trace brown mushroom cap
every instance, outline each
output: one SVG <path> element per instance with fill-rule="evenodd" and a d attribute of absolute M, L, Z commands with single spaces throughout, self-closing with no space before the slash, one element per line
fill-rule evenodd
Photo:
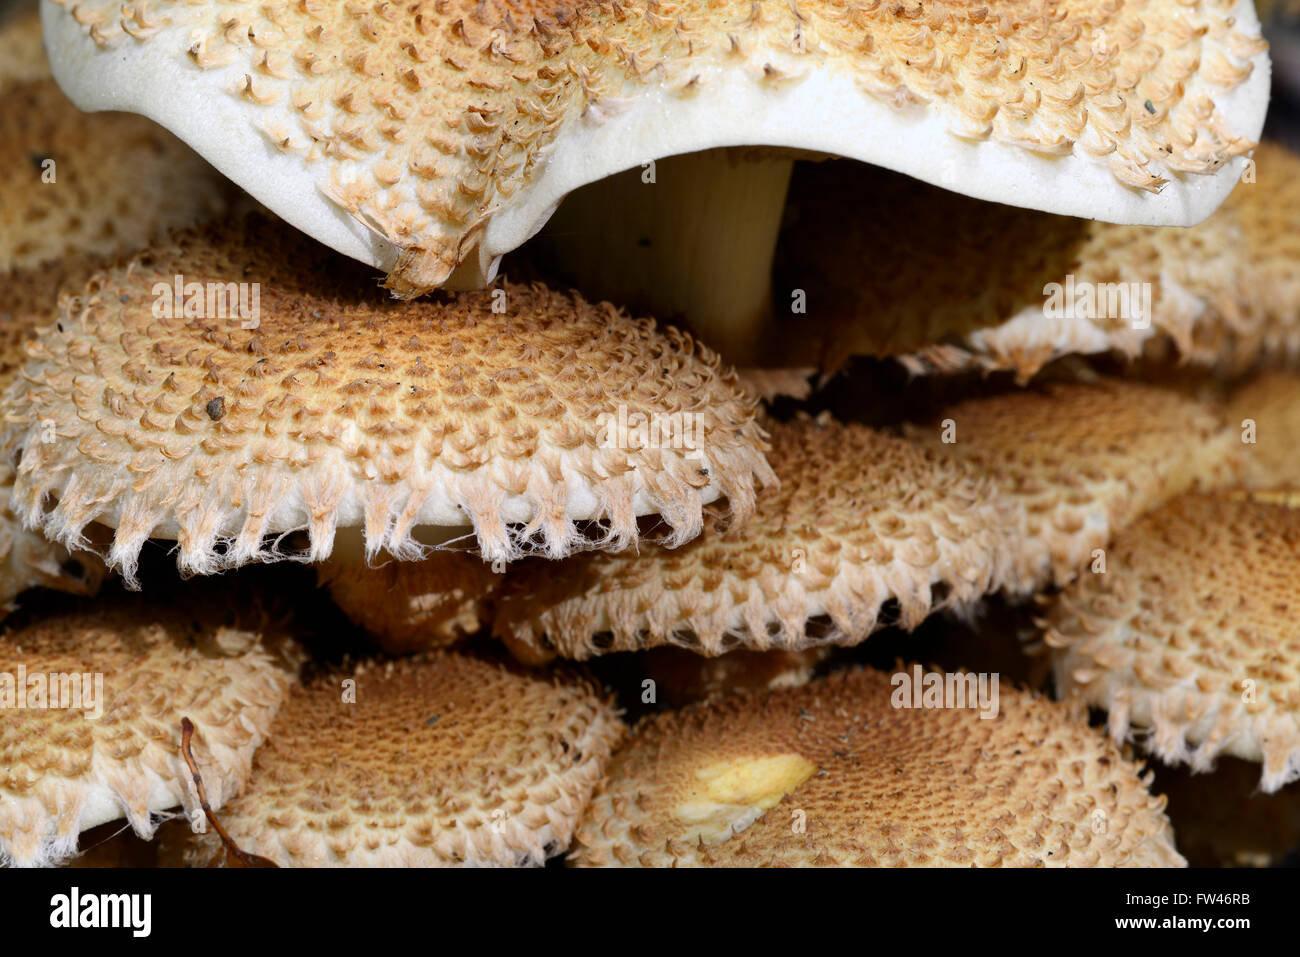
<path fill-rule="evenodd" d="M 1043 621 L 1060 694 L 1108 710 L 1112 735 L 1121 739 L 1136 730 L 1153 753 L 1168 763 L 1189 763 L 1196 771 L 1210 768 L 1219 755 L 1231 755 L 1262 763 L 1261 789 L 1269 793 L 1300 776 L 1300 621 L 1295 612 L 1296 582 L 1300 580 L 1300 510 L 1243 497 L 1190 495 L 1174 500 L 1129 527 L 1109 548 L 1106 574 L 1086 574 L 1057 597 Z"/>
<path fill-rule="evenodd" d="M 774 362 L 813 362 L 833 371 L 852 355 L 895 356 L 914 374 L 1012 370 L 1025 382 L 1048 363 L 1065 355 L 1111 353 L 1127 357 L 1171 358 L 1235 375 L 1260 361 L 1285 362 L 1300 356 L 1300 227 L 1300 157 L 1278 144 L 1265 141 L 1256 148 L 1250 170 L 1219 209 L 1205 222 L 1187 229 L 1116 225 L 981 202 L 883 170 L 844 162 L 809 164 L 796 174 L 790 201 L 795 215 L 780 247 L 779 297 L 798 287 L 807 291 L 806 313 L 780 318 L 763 350 Z"/>
<path fill-rule="evenodd" d="M 702 505 L 723 496 L 738 521 L 752 512 L 755 483 L 771 480 L 754 405 L 710 352 L 672 330 L 539 286 L 512 286 L 412 303 L 392 302 L 316 244 L 283 226 L 254 216 L 176 235 L 130 264 L 101 273 L 81 298 L 60 308 L 60 328 L 46 330 L 6 401 L 9 420 L 22 430 L 23 455 L 14 494 L 25 521 L 61 542 L 75 542 L 92 520 L 117 529 L 108 562 L 131 581 L 140 547 L 149 536 L 175 538 L 181 570 L 204 574 L 275 554 L 264 537 L 306 528 L 313 562 L 330 555 L 338 527 L 363 527 L 369 560 L 383 549 L 404 560 L 421 555 L 416 528 L 472 528 L 484 559 L 497 563 L 538 550 L 556 558 L 579 546 L 623 547 L 637 540 L 637 515 L 660 514 L 669 544 L 680 544 L 702 530 Z M 695 445 L 645 442 L 617 431 L 625 415 L 690 426 Z M 237 291 L 249 317 L 229 316 L 213 289 L 234 298 Z M 177 277 L 208 300 L 173 296 Z M 41 422 L 54 422 L 54 441 L 40 442 Z M 589 542 L 575 522 L 600 523 Z"/>
<path fill-rule="evenodd" d="M 812 364 L 826 371 L 838 370 L 852 355 L 895 356 L 962 337 L 1043 302 L 1043 287 L 1071 270 L 1084 249 L 1091 222 L 970 198 L 885 169 L 842 160 L 800 166 L 788 197 L 792 224 L 785 230 L 777 253 L 777 318 L 763 351 L 772 362 Z M 791 297 L 797 289 L 806 293 L 805 312 L 791 314 Z"/>
<path fill-rule="evenodd" d="M 1257 375 L 1233 395 L 1228 405 L 1227 414 L 1232 425 L 1240 430 L 1243 438 L 1243 482 L 1255 490 L 1273 489 L 1279 486 L 1300 486 L 1300 375 L 1274 372 Z"/>
<path fill-rule="evenodd" d="M 912 430 L 913 435 L 997 478 L 1015 527 L 1007 535 L 1013 549 L 1004 586 L 1012 594 L 1026 594 L 1051 583 L 1064 584 L 1094 560 L 1093 549 L 1103 548 L 1116 532 L 1147 511 L 1193 486 L 1215 487 L 1233 480 L 1240 454 L 1239 436 L 1218 410 L 1171 389 L 1118 380 L 1103 380 L 1093 383 L 1053 383 L 1031 390 L 965 400 L 946 410 L 940 423 Z M 943 423 L 951 421 L 956 441 L 945 444 Z"/>
<path fill-rule="evenodd" d="M 755 517 L 743 526 L 726 529 L 711 515 L 704 536 L 678 549 L 643 548 L 637 553 L 586 553 L 558 565 L 536 559 L 511 570 L 495 609 L 494 630 L 525 660 L 542 660 L 555 654 L 578 660 L 605 653 L 675 644 L 712 657 L 735 648 L 796 650 L 819 644 L 854 644 L 893 621 L 880 614 L 886 602 L 897 602 L 897 622 L 912 629 L 935 609 L 972 602 L 987 592 L 1000 573 L 1001 535 L 1005 522 L 992 483 L 973 469 L 914 443 L 862 427 L 800 417 L 791 423 L 772 425 L 770 461 L 781 483 L 760 493 Z"/>
<path fill-rule="evenodd" d="M 42 47 L 39 17 L 32 13 L 0 27 L 0 97 L 5 105 L 0 114 L 0 167 L 9 172 L 0 181 L 0 275 L 77 254 L 113 254 L 133 250 L 161 237 L 168 229 L 188 226 L 223 213 L 234 192 L 230 185 L 194 152 L 162 128 L 138 116 L 117 113 L 87 114 L 75 108 L 51 77 Z"/>
<path fill-rule="evenodd" d="M 319 567 L 320 582 L 328 586 L 332 599 L 351 621 L 377 638 L 381 647 L 390 654 L 403 654 L 446 645 L 476 631 L 489 620 L 489 606 L 502 577 L 475 555 L 440 549 L 418 562 L 387 562 L 377 568 L 359 560 L 330 560 Z"/>
<path fill-rule="evenodd" d="M 151 837 L 158 822 L 154 815 L 181 804 L 192 815 L 198 802 L 180 751 L 181 719 L 188 716 L 198 729 L 194 749 L 202 767 L 209 801 L 217 808 L 245 785 L 254 750 L 261 744 L 294 676 L 282 660 L 263 648 L 261 631 L 226 626 L 215 615 L 186 613 L 131 603 L 51 618 L 0 637 L 0 703 L 4 704 L 0 733 L 0 861 L 21 865 L 45 865 L 74 854 L 81 831 L 124 816 L 140 836 Z M 77 708 L 55 707 L 55 676 L 77 676 L 83 695 Z M 79 685 L 58 678 L 60 702 Z M 102 699 L 90 700 L 96 676 L 102 681 Z M 36 688 L 47 687 L 43 706 L 37 704 Z"/>
<path fill-rule="evenodd" d="M 368 866 L 535 865 L 564 850 L 624 730 L 612 707 L 587 683 L 559 677 L 532 677 L 460 655 L 436 652 L 428 658 L 360 666 L 354 674 L 327 677 L 292 692 L 266 746 L 258 752 L 249 789 L 222 810 L 220 821 L 241 849 L 284 866 Z M 191 862 L 202 862 L 218 848 L 210 834 L 190 847 Z M 346 702 L 344 679 L 355 681 L 355 700 Z"/>
<path fill-rule="evenodd" d="M 790 690 L 728 696 L 697 707 L 646 718 L 614 758 L 607 777 L 582 822 L 570 860 L 584 866 L 1171 866 L 1182 865 L 1161 800 L 1150 795 L 1136 766 L 1086 723 L 1070 719 L 1064 707 L 1018 690 L 999 689 L 999 714 L 986 721 L 972 708 L 895 708 L 892 701 L 899 691 L 889 673 L 851 670 Z"/>

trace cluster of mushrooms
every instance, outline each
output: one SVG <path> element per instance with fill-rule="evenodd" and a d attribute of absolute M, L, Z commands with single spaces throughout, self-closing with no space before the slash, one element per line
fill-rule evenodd
<path fill-rule="evenodd" d="M 1300 393 L 1300 156 L 1261 137 L 1270 90 L 1268 50 L 1252 0 L 592 0 L 574 5 L 484 0 L 44 0 L 0 20 L 0 597 L 0 863 L 331 866 L 540 865 L 551 859 L 584 866 L 1162 866 L 1278 863 L 1300 836 Z M 897 689 L 993 686 L 992 708 Z"/>

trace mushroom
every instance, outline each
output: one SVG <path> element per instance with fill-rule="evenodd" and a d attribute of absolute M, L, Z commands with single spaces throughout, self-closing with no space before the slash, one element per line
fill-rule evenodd
<path fill-rule="evenodd" d="M 1151 508 L 1192 487 L 1216 487 L 1234 482 L 1241 454 L 1240 436 L 1218 409 L 1171 389 L 1123 380 L 1103 379 L 1093 382 L 1054 382 L 1031 389 L 964 400 L 945 410 L 939 423 L 909 429 L 909 434 L 995 478 L 999 485 L 998 499 L 1011 512 L 1004 541 L 1012 548 L 1002 586 L 1010 595 L 1024 597 L 1050 584 L 1062 585 L 1096 562 L 1112 536 Z"/>
<path fill-rule="evenodd" d="M 330 556 L 338 529 L 350 529 L 370 561 L 384 549 L 399 559 L 414 559 L 448 536 L 476 539 L 482 559 L 498 564 L 536 551 L 556 558 L 580 547 L 623 547 L 638 540 L 637 515 L 659 515 L 664 542 L 673 547 L 700 533 L 703 505 L 721 497 L 738 523 L 752 513 L 755 484 L 771 480 L 754 406 L 713 354 L 679 334 L 569 293 L 512 285 L 409 304 L 384 300 L 310 239 L 256 215 L 188 232 L 95 279 L 83 297 L 60 308 L 60 323 L 32 345 L 32 358 L 4 400 L 6 420 L 20 429 L 22 454 L 13 499 L 25 523 L 59 542 L 77 544 L 87 523 L 98 521 L 116 529 L 107 562 L 134 585 L 137 555 L 149 536 L 175 539 L 183 573 L 205 573 L 282 555 L 272 537 L 306 529 L 311 562 Z"/>
<path fill-rule="evenodd" d="M 566 847 L 624 729 L 612 706 L 588 683 L 565 676 L 532 677 L 463 655 L 436 652 L 422 658 L 363 664 L 354 672 L 326 676 L 293 691 L 275 724 L 268 744 L 257 753 L 250 787 L 221 811 L 221 824 L 242 850 L 284 866 L 537 866 Z M 192 864 L 205 864 L 221 847 L 212 835 L 193 839 L 186 855 Z"/>
<path fill-rule="evenodd" d="M 45 867 L 76 853 L 79 832 L 124 817 L 139 836 L 151 838 L 162 813 L 181 804 L 190 815 L 198 812 L 194 792 L 179 750 L 181 719 L 188 716 L 199 729 L 197 751 L 203 756 L 209 800 L 218 807 L 246 784 L 253 753 L 260 746 L 294 678 L 286 658 L 260 627 L 230 626 L 210 608 L 183 612 L 136 601 L 105 605 L 47 618 L 0 636 L 0 846 L 0 864 Z"/>
<path fill-rule="evenodd" d="M 1004 520 L 993 483 L 974 469 L 910 442 L 868 428 L 801 416 L 789 424 L 771 424 L 771 463 L 781 483 L 760 494 L 755 517 L 744 526 L 723 530 L 712 515 L 702 537 L 677 550 L 647 547 L 636 553 L 588 553 L 559 565 L 536 560 L 513 568 L 495 605 L 494 630 L 522 660 L 541 661 L 556 655 L 580 660 L 608 652 L 677 645 L 711 657 L 735 649 L 794 651 L 821 644 L 855 644 L 889 623 L 914 628 L 935 609 L 970 604 L 989 591 L 1000 574 Z"/>
<path fill-rule="evenodd" d="M 680 311 L 710 341 L 743 350 L 766 313 L 764 274 L 777 227 L 789 160 L 766 158 L 737 170 L 734 147 L 764 147 L 840 155 L 885 166 L 984 199 L 1115 221 L 1189 225 L 1204 218 L 1223 200 L 1260 131 L 1268 97 L 1268 59 L 1249 0 L 1205 0 L 1193 7 L 1171 0 L 1045 9 L 1033 0 L 1006 0 L 997 7 L 918 3 L 851 8 L 815 0 L 799 5 L 664 5 L 657 0 L 581 7 L 422 2 L 357 11 L 338 5 L 302 4 L 262 8 L 221 0 L 123 8 L 116 0 L 43 0 L 46 44 L 59 82 L 83 109 L 128 109 L 158 120 L 283 218 L 336 249 L 387 271 L 389 288 L 406 298 L 447 283 L 488 281 L 499 258 L 535 234 L 567 193 L 635 166 L 634 189 L 653 171 L 681 185 L 612 206 L 601 193 L 583 204 L 602 223 L 644 209 L 648 218 L 588 247 L 605 253 L 576 264 L 592 280 L 646 247 L 668 273 L 635 279 L 666 318 Z M 673 274 L 685 264 L 700 278 L 682 298 Z"/>
<path fill-rule="evenodd" d="M 1249 496 L 1202 495 L 1181 496 L 1137 521 L 1111 544 L 1105 574 L 1086 574 L 1054 600 L 1042 622 L 1060 697 L 1107 710 L 1110 733 L 1119 740 L 1136 731 L 1146 748 L 1167 763 L 1187 763 L 1196 771 L 1208 770 L 1222 754 L 1262 763 L 1261 789 L 1267 794 L 1300 777 L 1300 676 L 1296 672 L 1300 634 L 1294 607 L 1296 582 L 1300 579 L 1300 509 L 1258 501 Z"/>
<path fill-rule="evenodd" d="M 901 707 L 898 675 L 943 683 L 963 676 L 929 673 L 917 667 L 893 675 L 871 670 L 843 671 L 796 689 L 736 695 L 644 719 L 615 758 L 577 833 L 570 861 L 581 866 L 1181 866 L 1162 799 L 1151 796 L 1135 764 L 1084 722 L 1070 719 L 1064 707 L 1018 689 L 1000 689 L 996 718 L 969 707 Z"/>
<path fill-rule="evenodd" d="M 1300 486 L 1300 375 L 1280 372 L 1267 372 L 1256 376 L 1233 394 L 1228 405 L 1228 417 L 1233 427 L 1240 430 L 1244 464 L 1243 483 L 1255 490 L 1273 489 L 1279 486 Z"/>
<path fill-rule="evenodd" d="M 96 556 L 86 551 L 77 551 L 75 561 L 67 549 L 26 528 L 10 506 L 14 477 L 12 438 L 0 424 L 0 619 L 12 610 L 14 599 L 29 588 L 41 586 L 76 594 L 94 594 L 102 581 L 104 569 Z M 44 302 L 62 265 L 46 268 L 20 271 L 13 279 L 0 279 L 0 392 L 9 386 L 25 358 L 24 345 L 33 334 L 42 315 L 35 302 Z"/>
<path fill-rule="evenodd" d="M 1176 356 L 1180 361 L 1236 374 L 1262 359 L 1285 362 L 1300 356 L 1300 328 L 1293 317 L 1300 302 L 1300 158 L 1274 142 L 1259 144 L 1244 179 L 1209 219 L 1190 229 L 1110 224 L 980 202 L 882 170 L 849 163 L 824 163 L 800 172 L 791 191 L 792 220 L 778 248 L 777 287 L 783 297 L 805 289 L 803 311 L 774 322 L 762 351 L 770 362 L 814 364 L 833 372 L 854 354 L 896 358 L 915 374 L 1012 370 L 1023 384 L 1048 363 L 1065 355 L 1113 353 L 1129 358 Z"/>
<path fill-rule="evenodd" d="M 76 110 L 50 76 L 40 48 L 39 20 L 33 14 L 0 27 L 0 95 L 6 107 L 0 113 L 0 167 L 8 172 L 0 180 L 0 285 L 8 284 L 11 273 L 73 256 L 122 254 L 161 237 L 168 229 L 192 225 L 224 213 L 231 199 L 231 186 L 198 156 L 169 133 L 139 116 L 109 113 L 89 116 Z M 64 275 L 84 275 L 70 263 Z"/>
<path fill-rule="evenodd" d="M 319 578 L 346 617 L 376 638 L 381 648 L 389 654 L 404 654 L 450 644 L 476 631 L 490 619 L 488 609 L 503 576 L 492 571 L 491 566 L 465 552 L 441 550 L 415 562 L 386 562 L 378 568 L 356 559 L 331 559 L 319 567 Z"/>

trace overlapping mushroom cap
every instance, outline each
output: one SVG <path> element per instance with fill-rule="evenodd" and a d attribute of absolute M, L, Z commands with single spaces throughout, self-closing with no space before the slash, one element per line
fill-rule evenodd
<path fill-rule="evenodd" d="M 833 371 L 854 355 L 895 356 L 914 374 L 1011 370 L 1024 382 L 1061 355 L 1102 353 L 1167 358 L 1237 374 L 1260 362 L 1293 362 L 1300 353 L 1300 229 L 1300 158 L 1279 144 L 1260 143 L 1242 180 L 1210 219 L 1190 229 L 1116 225 L 974 201 L 885 171 L 848 163 L 809 164 L 798 172 L 790 194 L 793 222 L 785 231 L 778 255 L 778 298 L 798 289 L 806 292 L 805 312 L 781 317 L 767 334 L 764 351 L 771 362 L 812 362 Z"/>
<path fill-rule="evenodd" d="M 1120 380 L 1101 380 L 1094 383 L 1055 383 L 1028 390 L 965 400 L 946 410 L 941 421 L 911 433 L 998 479 L 1000 499 L 1010 511 L 1012 526 L 1006 530 L 1011 554 L 1003 586 L 1013 594 L 1025 595 L 1049 584 L 1067 582 L 1096 559 L 1093 550 L 1105 547 L 1111 536 L 1150 509 L 1191 487 L 1215 487 L 1234 481 L 1241 453 L 1240 436 L 1219 410 L 1171 389 Z"/>
<path fill-rule="evenodd" d="M 1190 495 L 1176 499 L 1132 525 L 1110 546 L 1105 574 L 1086 574 L 1056 599 L 1043 622 L 1060 694 L 1108 710 L 1110 730 L 1118 739 L 1138 730 L 1149 749 L 1163 760 L 1205 770 L 1222 754 L 1262 762 L 1261 788 L 1268 793 L 1300 777 L 1300 620 L 1296 613 L 1300 575 L 1300 509 L 1257 501 L 1250 496 Z"/>
<path fill-rule="evenodd" d="M 503 576 L 493 571 L 491 566 L 472 554 L 443 549 L 415 562 L 390 561 L 376 567 L 357 559 L 331 560 L 320 567 L 320 582 L 328 587 L 330 596 L 348 618 L 374 636 L 385 651 L 393 655 L 448 645 L 477 630 L 490 619 L 489 607 Z"/>
<path fill-rule="evenodd" d="M 52 79 L 41 47 L 39 21 L 33 13 L 0 27 L 0 129 L 0 199 L 0 274 L 6 284 L 10 271 L 30 268 L 75 254 L 111 254 L 130 251 L 162 236 L 168 229 L 187 226 L 220 213 L 228 203 L 232 190 L 216 171 L 171 134 L 141 117 L 121 114 L 86 115 L 76 109 Z"/>
<path fill-rule="evenodd" d="M 568 847 L 575 826 L 625 729 L 610 704 L 585 682 L 562 677 L 531 677 L 464 656 L 436 652 L 427 658 L 363 665 L 354 673 L 325 677 L 292 693 L 254 767 L 250 788 L 222 810 L 221 823 L 241 849 L 283 866 L 371 866 L 536 865 Z M 220 848 L 209 835 L 194 842 L 189 857 L 200 862 Z"/>
<path fill-rule="evenodd" d="M 532 236 L 564 195 L 585 183 L 659 157 L 737 144 L 784 146 L 842 155 L 890 167 L 983 198 L 1112 220 L 1190 224 L 1207 216 L 1225 196 L 1262 125 L 1270 72 L 1252 5 L 1238 0 L 1143 0 L 1115 7 L 1090 0 L 998 0 L 985 4 L 784 4 L 661 2 L 542 4 L 317 0 L 260 7 L 224 0 L 127 5 L 105 0 L 44 1 L 46 36 L 58 80 L 84 109 L 130 109 L 157 119 L 287 220 L 348 255 L 390 270 L 390 285 L 404 296 L 441 285 L 464 260 L 486 275 L 494 259 Z"/>
<path fill-rule="evenodd" d="M 905 627 L 915 627 L 935 608 L 972 602 L 987 592 L 1000 575 L 1001 536 L 1005 521 L 992 482 L 972 468 L 908 441 L 863 427 L 801 417 L 789 424 L 773 424 L 771 462 L 781 484 L 761 492 L 753 520 L 725 532 L 711 515 L 703 536 L 681 548 L 583 554 L 558 566 L 539 560 L 514 567 L 497 601 L 494 629 L 524 659 L 539 660 L 555 655 L 583 659 L 604 653 L 675 644 L 712 656 L 737 648 L 795 650 L 822 643 L 853 644 L 895 619 Z M 881 615 L 886 603 L 897 603 L 897 615 Z"/>
<path fill-rule="evenodd" d="M 140 547 L 149 536 L 175 538 L 183 571 L 205 573 L 278 554 L 266 537 L 305 528 L 313 562 L 329 556 L 339 527 L 363 527 L 367 558 L 384 549 L 402 559 L 420 555 L 415 533 L 425 526 L 470 528 L 486 561 L 511 560 L 533 550 L 557 557 L 581 545 L 624 546 L 637 539 L 637 515 L 658 514 L 670 546 L 688 540 L 703 528 L 702 505 L 724 496 L 736 521 L 752 512 L 755 484 L 771 480 L 754 405 L 710 352 L 674 331 L 542 286 L 511 286 L 408 304 L 389 301 L 317 245 L 280 225 L 252 216 L 184 234 L 97 278 L 80 299 L 62 305 L 58 327 L 46 330 L 6 400 L 7 421 L 20 429 L 23 452 L 14 499 L 26 522 L 58 541 L 76 543 L 88 523 L 98 521 L 117 529 L 107 561 L 131 581 Z"/>
<path fill-rule="evenodd" d="M 210 609 L 197 614 L 131 603 L 51 617 L 0 638 L 0 862 L 22 865 L 49 865 L 75 852 L 80 831 L 124 816 L 140 836 L 152 837 L 159 813 L 182 804 L 187 812 L 197 812 L 197 799 L 180 752 L 181 719 L 188 716 L 198 728 L 194 749 L 204 767 L 208 799 L 216 808 L 245 785 L 254 750 L 261 744 L 294 678 L 286 657 L 265 647 L 261 629 L 228 625 Z"/>
<path fill-rule="evenodd" d="M 1256 376 L 1233 394 L 1228 405 L 1228 415 L 1233 425 L 1241 430 L 1244 451 L 1243 481 L 1256 490 L 1267 490 L 1285 486 L 1300 486 L 1300 375 L 1275 372 Z"/>
<path fill-rule="evenodd" d="M 1134 765 L 1085 722 L 1070 719 L 1064 707 L 1011 688 L 998 688 L 997 717 L 982 719 L 978 707 L 912 708 L 896 676 L 874 671 L 842 672 L 793 690 L 729 696 L 695 708 L 645 719 L 617 755 L 578 832 L 571 861 L 593 866 L 1181 866 L 1161 799 L 1152 797 Z M 921 677 L 920 667 L 897 674 Z M 942 683 L 958 676 L 929 675 Z"/>

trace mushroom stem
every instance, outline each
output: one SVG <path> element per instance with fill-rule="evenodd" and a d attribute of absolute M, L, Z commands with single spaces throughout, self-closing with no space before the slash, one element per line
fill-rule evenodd
<path fill-rule="evenodd" d="M 733 364 L 755 359 L 759 335 L 771 312 L 771 270 L 794 154 L 775 150 L 724 148 L 663 158 L 598 181 L 568 195 L 539 238 L 538 247 L 541 263 L 588 293 L 666 321 L 682 322 Z"/>

